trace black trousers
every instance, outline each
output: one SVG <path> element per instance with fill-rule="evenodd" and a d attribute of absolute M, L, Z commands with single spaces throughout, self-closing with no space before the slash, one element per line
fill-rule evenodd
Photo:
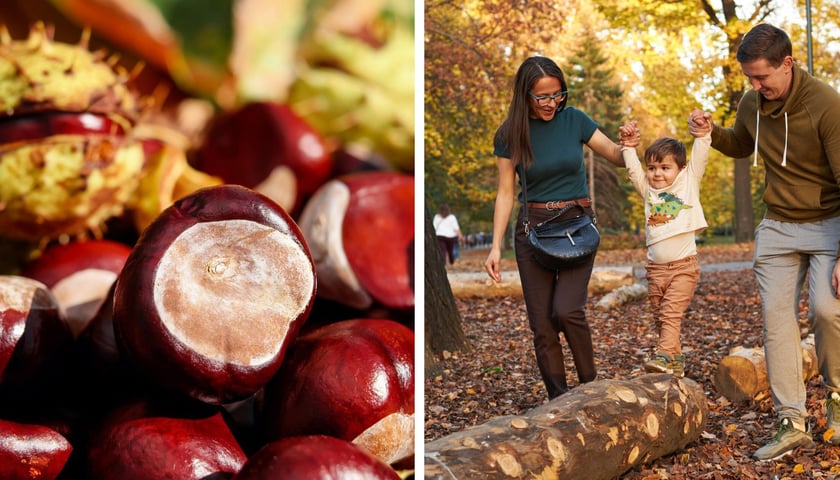
<path fill-rule="evenodd" d="M 456 243 L 459 239 L 457 237 L 453 237 L 437 236 L 438 243 L 445 263 L 453 264 L 455 260 L 455 255 L 454 251 Z"/>
<path fill-rule="evenodd" d="M 596 377 L 596 371 L 591 333 L 585 313 L 588 285 L 595 259 L 584 264 L 555 272 L 544 268 L 533 259 L 532 249 L 527 240 L 522 219 L 522 209 L 520 209 L 515 236 L 515 252 L 530 327 L 532 331 L 537 364 L 550 399 L 569 391 L 561 336 L 565 339 L 571 352 L 580 383 L 593 381 Z M 556 212 L 540 209 L 529 208 L 530 225 L 534 225 L 553 216 Z M 593 212 L 589 207 L 586 212 L 592 216 Z M 576 209 L 570 216 L 578 214 Z"/>

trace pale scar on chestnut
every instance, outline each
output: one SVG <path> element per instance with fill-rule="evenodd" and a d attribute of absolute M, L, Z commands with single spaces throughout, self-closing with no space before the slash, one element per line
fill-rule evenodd
<path fill-rule="evenodd" d="M 256 222 L 241 220 L 200 223 L 184 231 L 164 253 L 157 270 L 154 289 L 155 302 L 159 307 L 161 321 L 179 341 L 210 358 L 245 365 L 255 365 L 271 360 L 282 344 L 291 324 L 307 307 L 314 292 L 314 275 L 311 264 L 302 247 L 287 234 Z"/>

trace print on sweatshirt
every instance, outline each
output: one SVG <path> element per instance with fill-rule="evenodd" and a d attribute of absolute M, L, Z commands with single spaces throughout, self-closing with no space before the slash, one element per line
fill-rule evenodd
<path fill-rule="evenodd" d="M 653 195 L 653 191 L 648 198 L 649 209 L 650 214 L 647 219 L 648 226 L 657 226 L 666 224 L 675 219 L 682 210 L 692 208 L 692 205 L 686 205 L 683 200 L 671 193 L 667 192 L 662 192 L 658 193 L 658 201 Z"/>

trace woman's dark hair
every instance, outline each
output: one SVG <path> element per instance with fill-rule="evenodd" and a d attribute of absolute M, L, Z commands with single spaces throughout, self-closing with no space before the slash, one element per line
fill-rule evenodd
<path fill-rule="evenodd" d="M 438 213 L 442 218 L 445 218 L 449 216 L 451 212 L 449 207 L 447 203 L 443 203 L 439 206 Z"/>
<path fill-rule="evenodd" d="M 759 24 L 745 34 L 739 46 L 736 54 L 736 58 L 739 63 L 747 63 L 762 59 L 766 59 L 771 66 L 775 68 L 779 66 L 787 56 L 792 56 L 792 46 L 789 36 L 782 30 L 770 24 Z"/>
<path fill-rule="evenodd" d="M 645 164 L 648 165 L 661 162 L 669 155 L 673 156 L 676 164 L 681 168 L 685 167 L 687 159 L 686 147 L 684 143 L 674 138 L 668 137 L 661 137 L 656 140 L 646 149 L 644 154 Z"/>
<path fill-rule="evenodd" d="M 567 91 L 567 85 L 562 71 L 554 61 L 546 57 L 534 56 L 526 59 L 520 66 L 514 79 L 513 93 L 506 119 L 495 133 L 495 140 L 505 145 L 515 166 L 522 165 L 526 168 L 530 166 L 533 160 L 533 154 L 530 143 L 529 118 L 531 111 L 529 96 L 530 91 L 539 79 L 548 76 L 557 78 L 563 91 Z M 559 112 L 565 108 L 568 96 L 557 107 Z"/>

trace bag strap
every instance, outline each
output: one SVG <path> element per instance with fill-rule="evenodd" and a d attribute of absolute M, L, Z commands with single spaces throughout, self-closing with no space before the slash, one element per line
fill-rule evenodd
<path fill-rule="evenodd" d="M 581 214 L 585 214 L 584 207 L 578 203 L 573 203 L 566 206 L 562 208 L 552 217 L 537 224 L 536 227 L 539 227 L 543 225 L 551 222 L 560 217 L 566 213 L 571 209 L 577 207 L 581 210 Z"/>
<path fill-rule="evenodd" d="M 526 235 L 529 233 L 530 223 L 528 213 L 527 185 L 527 181 L 524 174 L 524 170 L 519 164 L 517 167 L 521 179 L 523 198 L 523 217 L 524 231 Z M 572 203 L 559 210 L 558 213 L 549 219 L 539 223 L 537 227 L 550 222 L 564 214 L 574 207 L 579 207 L 584 214 L 586 212 L 581 205 L 577 203 Z"/>
<path fill-rule="evenodd" d="M 523 169 L 520 163 L 517 167 L 521 181 L 522 186 L 523 200 L 523 217 L 524 231 L 526 235 L 529 233 L 529 227 L 530 223 L 528 215 L 527 183 L 524 172 L 524 167 Z"/>

